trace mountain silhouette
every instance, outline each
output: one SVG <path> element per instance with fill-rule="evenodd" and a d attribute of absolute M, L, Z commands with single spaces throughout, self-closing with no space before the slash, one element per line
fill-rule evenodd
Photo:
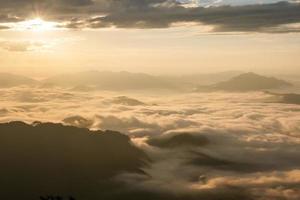
<path fill-rule="evenodd" d="M 89 90 L 93 89 L 114 90 L 129 90 L 152 89 L 170 89 L 174 86 L 169 82 L 162 79 L 158 77 L 146 74 L 140 73 L 132 73 L 123 71 L 121 72 L 117 72 L 101 71 L 103 72 L 95 71 L 88 71 L 86 72 L 82 72 L 78 73 L 61 75 L 49 78 L 41 82 L 45 85 L 68 87 L 72 87 L 76 90 Z"/>
<path fill-rule="evenodd" d="M 224 73 L 196 75 L 184 75 L 180 77 L 164 76 L 154 76 L 142 73 L 132 73 L 124 71 L 120 72 L 100 71 L 87 71 L 85 72 L 81 72 L 70 74 L 65 74 L 52 77 L 39 81 L 22 76 L 4 73 L 0 73 L 0 88 L 11 87 L 25 85 L 33 85 L 45 88 L 58 86 L 71 89 L 75 91 L 87 92 L 99 90 L 117 91 L 130 90 L 166 90 L 193 91 L 239 91 L 243 92 L 260 90 L 275 89 L 291 86 L 289 82 L 272 77 L 268 77 L 249 72 L 234 76 L 233 75 L 237 73 L 236 71 Z M 198 86 L 204 82 L 212 82 L 225 79 L 225 77 L 233 77 L 226 81 L 222 81 L 211 85 Z M 121 99 L 118 100 L 125 102 L 125 98 Z"/>
<path fill-rule="evenodd" d="M 209 87 L 214 90 L 233 91 L 251 91 L 269 89 L 275 89 L 283 87 L 291 86 L 292 85 L 288 82 L 272 77 L 268 77 L 249 72 L 250 73 L 245 73 L 234 77 L 232 78 L 227 81 L 220 82 Z"/>
<path fill-rule="evenodd" d="M 32 200 L 44 195 L 71 195 L 79 199 L 91 199 L 108 194 L 113 194 L 112 190 L 119 187 L 117 183 L 113 182 L 112 178 L 122 172 L 130 172 L 143 174 L 141 167 L 145 166 L 149 158 L 140 150 L 132 145 L 128 137 L 117 132 L 109 131 L 91 131 L 87 129 L 77 128 L 69 126 L 64 126 L 60 124 L 44 123 L 37 122 L 31 125 L 26 124 L 22 122 L 9 122 L 11 123 L 0 124 L 0 160 L 1 164 L 0 175 L 1 198 L 6 199 L 28 199 Z"/>
<path fill-rule="evenodd" d="M 133 106 L 146 105 L 146 104 L 136 99 L 130 98 L 126 96 L 120 96 L 113 98 L 110 102 L 114 104 L 117 104 L 129 106 Z"/>
<path fill-rule="evenodd" d="M 17 75 L 6 73 L 0 73 L 0 88 L 9 87 L 11 87 L 23 85 L 32 85 L 37 83 L 38 82 L 34 80 L 23 76 Z"/>

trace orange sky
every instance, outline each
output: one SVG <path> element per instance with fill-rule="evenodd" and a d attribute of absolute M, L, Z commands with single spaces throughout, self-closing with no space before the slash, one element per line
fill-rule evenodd
<path fill-rule="evenodd" d="M 47 31 L 43 32 L 23 31 L 0 31 L 0 47 L 1 71 L 30 74 L 40 74 L 57 73 L 73 71 L 81 71 L 94 69 L 99 70 L 105 70 L 120 71 L 120 70 L 161 74 L 202 73 L 230 70 L 243 70 L 274 71 L 292 73 L 299 71 L 300 64 L 298 58 L 300 50 L 300 39 L 299 34 L 229 34 L 212 35 L 199 32 L 197 27 L 182 27 L 165 30 L 135 30 L 113 29 L 82 31 Z"/>

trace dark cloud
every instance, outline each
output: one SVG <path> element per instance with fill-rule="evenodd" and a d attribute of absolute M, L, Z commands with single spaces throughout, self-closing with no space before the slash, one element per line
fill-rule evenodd
<path fill-rule="evenodd" d="M 72 29 L 85 28 L 98 28 L 115 26 L 121 28 L 167 28 L 171 26 L 175 23 L 184 22 L 192 22 L 213 26 L 213 31 L 228 32 L 236 31 L 241 32 L 274 32 L 278 33 L 291 32 L 298 32 L 299 28 L 284 26 L 283 25 L 300 22 L 300 5 L 296 2 L 294 3 L 282 2 L 270 4 L 261 4 L 236 6 L 200 7 L 184 7 L 179 1 L 171 0 L 75 0 L 65 0 L 61 1 L 55 0 L 46 0 L 40 1 L 32 0 L 26 1 L 16 0 L 10 1 L 6 0 L 0 2 L 0 10 L 4 16 L 13 16 L 8 21 L 23 18 L 37 14 L 43 15 L 47 18 L 65 22 L 59 26 Z"/>
<path fill-rule="evenodd" d="M 228 6 L 205 8 L 183 8 L 179 6 L 152 8 L 142 12 L 137 11 L 124 14 L 119 12 L 110 14 L 105 17 L 97 19 L 99 23 L 98 26 L 100 27 L 107 24 L 113 24 L 114 26 L 126 28 L 126 27 L 141 28 L 166 28 L 177 22 L 195 22 L 214 26 L 215 31 L 252 31 L 263 32 L 269 30 L 268 28 L 280 26 L 280 25 L 290 23 L 296 23 L 300 21 L 300 8 L 299 4 L 292 4 L 281 2 L 281 3 L 261 5 L 251 5 L 234 7 Z M 87 24 L 95 26 L 98 25 L 94 22 Z"/>
<path fill-rule="evenodd" d="M 11 28 L 7 26 L 4 26 L 0 25 L 0 30 L 6 30 Z"/>
<path fill-rule="evenodd" d="M 0 17 L 0 22 L 17 22 L 21 20 L 17 17 L 15 16 L 10 16 L 5 14 L 1 14 Z"/>

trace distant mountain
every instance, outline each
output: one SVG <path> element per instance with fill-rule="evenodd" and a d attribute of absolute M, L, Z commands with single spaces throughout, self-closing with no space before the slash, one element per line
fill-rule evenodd
<path fill-rule="evenodd" d="M 48 195 L 71 195 L 76 197 L 76 199 L 108 199 L 106 195 L 110 195 L 114 194 L 114 188 L 120 192 L 119 184 L 115 183 L 112 178 L 120 173 L 129 172 L 140 174 L 145 174 L 139 169 L 145 165 L 148 158 L 145 154 L 131 143 L 129 137 L 113 131 L 90 131 L 86 129 L 72 127 L 59 124 L 35 122 L 32 126 L 21 122 L 12 122 L 10 123 L 0 124 L 0 155 L 1 169 L 0 171 L 1 199 L 40 199 L 39 196 Z"/>
<path fill-rule="evenodd" d="M 89 71 L 87 72 L 82 72 L 78 73 L 61 75 L 49 78 L 43 81 L 42 83 L 47 86 L 56 86 L 71 87 L 75 89 L 75 90 L 79 90 L 83 87 L 83 90 L 95 89 L 112 90 L 131 90 L 154 89 L 170 89 L 174 87 L 170 82 L 166 81 L 161 78 L 141 73 L 119 72 L 111 72 L 105 71 L 101 72 L 97 71 Z"/>
<path fill-rule="evenodd" d="M 251 91 L 260 90 L 271 89 L 275 89 L 283 87 L 291 86 L 292 85 L 288 82 L 272 77 L 268 77 L 249 72 L 250 73 L 245 73 L 234 77 L 230 79 L 227 81 L 220 82 L 216 84 L 210 86 L 210 88 L 214 90 L 235 91 Z"/>
<path fill-rule="evenodd" d="M 206 74 L 199 74 L 176 76 L 155 76 L 142 73 L 133 73 L 124 71 L 122 72 L 98 71 L 87 71 L 71 74 L 66 74 L 53 77 L 46 79 L 41 83 L 46 87 L 56 86 L 67 87 L 71 87 L 73 90 L 78 91 L 86 92 L 91 91 L 102 89 L 107 90 L 132 90 L 155 89 L 174 89 L 186 91 L 190 91 L 198 85 L 203 84 L 211 84 L 219 81 L 223 81 L 242 73 L 239 71 L 228 71 L 216 73 Z"/>
<path fill-rule="evenodd" d="M 179 76 L 160 76 L 163 78 L 170 81 L 179 83 L 180 85 L 178 86 L 182 86 L 182 84 L 186 85 L 190 85 L 195 86 L 195 85 L 212 84 L 217 82 L 224 81 L 243 73 L 242 71 L 225 71 L 223 72 L 210 73 L 206 73 L 200 74 L 202 73 L 191 74 L 187 74 Z"/>
<path fill-rule="evenodd" d="M 37 81 L 33 79 L 28 78 L 23 76 L 17 75 L 6 73 L 0 73 L 0 88 L 11 87 L 23 85 L 32 85 L 37 83 Z"/>
<path fill-rule="evenodd" d="M 136 99 L 131 98 L 124 96 L 118 96 L 120 97 L 116 97 L 111 100 L 110 103 L 124 105 L 129 106 L 133 106 L 146 105 L 146 104 Z"/>

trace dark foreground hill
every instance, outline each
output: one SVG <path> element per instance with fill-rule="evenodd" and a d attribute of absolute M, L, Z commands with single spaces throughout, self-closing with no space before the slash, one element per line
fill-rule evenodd
<path fill-rule="evenodd" d="M 202 199 L 209 200 L 253 200 L 249 195 L 239 188 L 227 188 L 210 191 L 196 190 L 184 190 L 177 194 L 177 188 L 164 190 L 155 177 L 143 172 L 140 168 L 151 169 L 152 163 L 144 152 L 132 145 L 128 137 L 117 132 L 109 131 L 95 131 L 50 123 L 35 123 L 31 125 L 20 122 L 13 122 L 0 125 L 0 198 L 7 200 L 103 200 L 194 200 Z M 161 140 L 161 138 L 152 141 L 153 145 L 166 149 L 179 147 L 194 146 L 204 145 L 208 142 L 206 138 L 189 135 L 185 136 L 182 135 Z M 190 165 L 215 166 L 221 169 L 229 169 L 237 164 L 213 158 L 206 155 L 202 154 L 193 156 Z"/>
<path fill-rule="evenodd" d="M 148 158 L 143 152 L 132 145 L 128 137 L 117 132 L 109 131 L 98 131 L 94 132 L 89 130 L 49 123 L 37 123 L 33 125 L 28 125 L 21 122 L 10 122 L 12 123 L 0 124 L 0 161 L 1 165 L 0 174 L 0 195 L 1 199 L 39 200 L 40 196 L 55 195 L 67 196 L 71 195 L 79 199 L 96 199 L 103 198 L 107 195 L 106 199 L 109 199 L 115 189 L 119 187 L 117 183 L 113 182 L 111 178 L 120 173 L 125 172 L 144 173 L 139 169 L 145 165 Z"/>
<path fill-rule="evenodd" d="M 216 84 L 211 86 L 210 88 L 215 90 L 232 91 L 242 91 L 240 92 L 248 91 L 252 91 L 270 89 L 277 89 L 279 88 L 291 86 L 291 84 L 283 80 L 278 79 L 273 77 L 268 77 L 249 72 L 250 73 L 245 73 L 232 78 L 227 81 L 220 82 Z"/>

